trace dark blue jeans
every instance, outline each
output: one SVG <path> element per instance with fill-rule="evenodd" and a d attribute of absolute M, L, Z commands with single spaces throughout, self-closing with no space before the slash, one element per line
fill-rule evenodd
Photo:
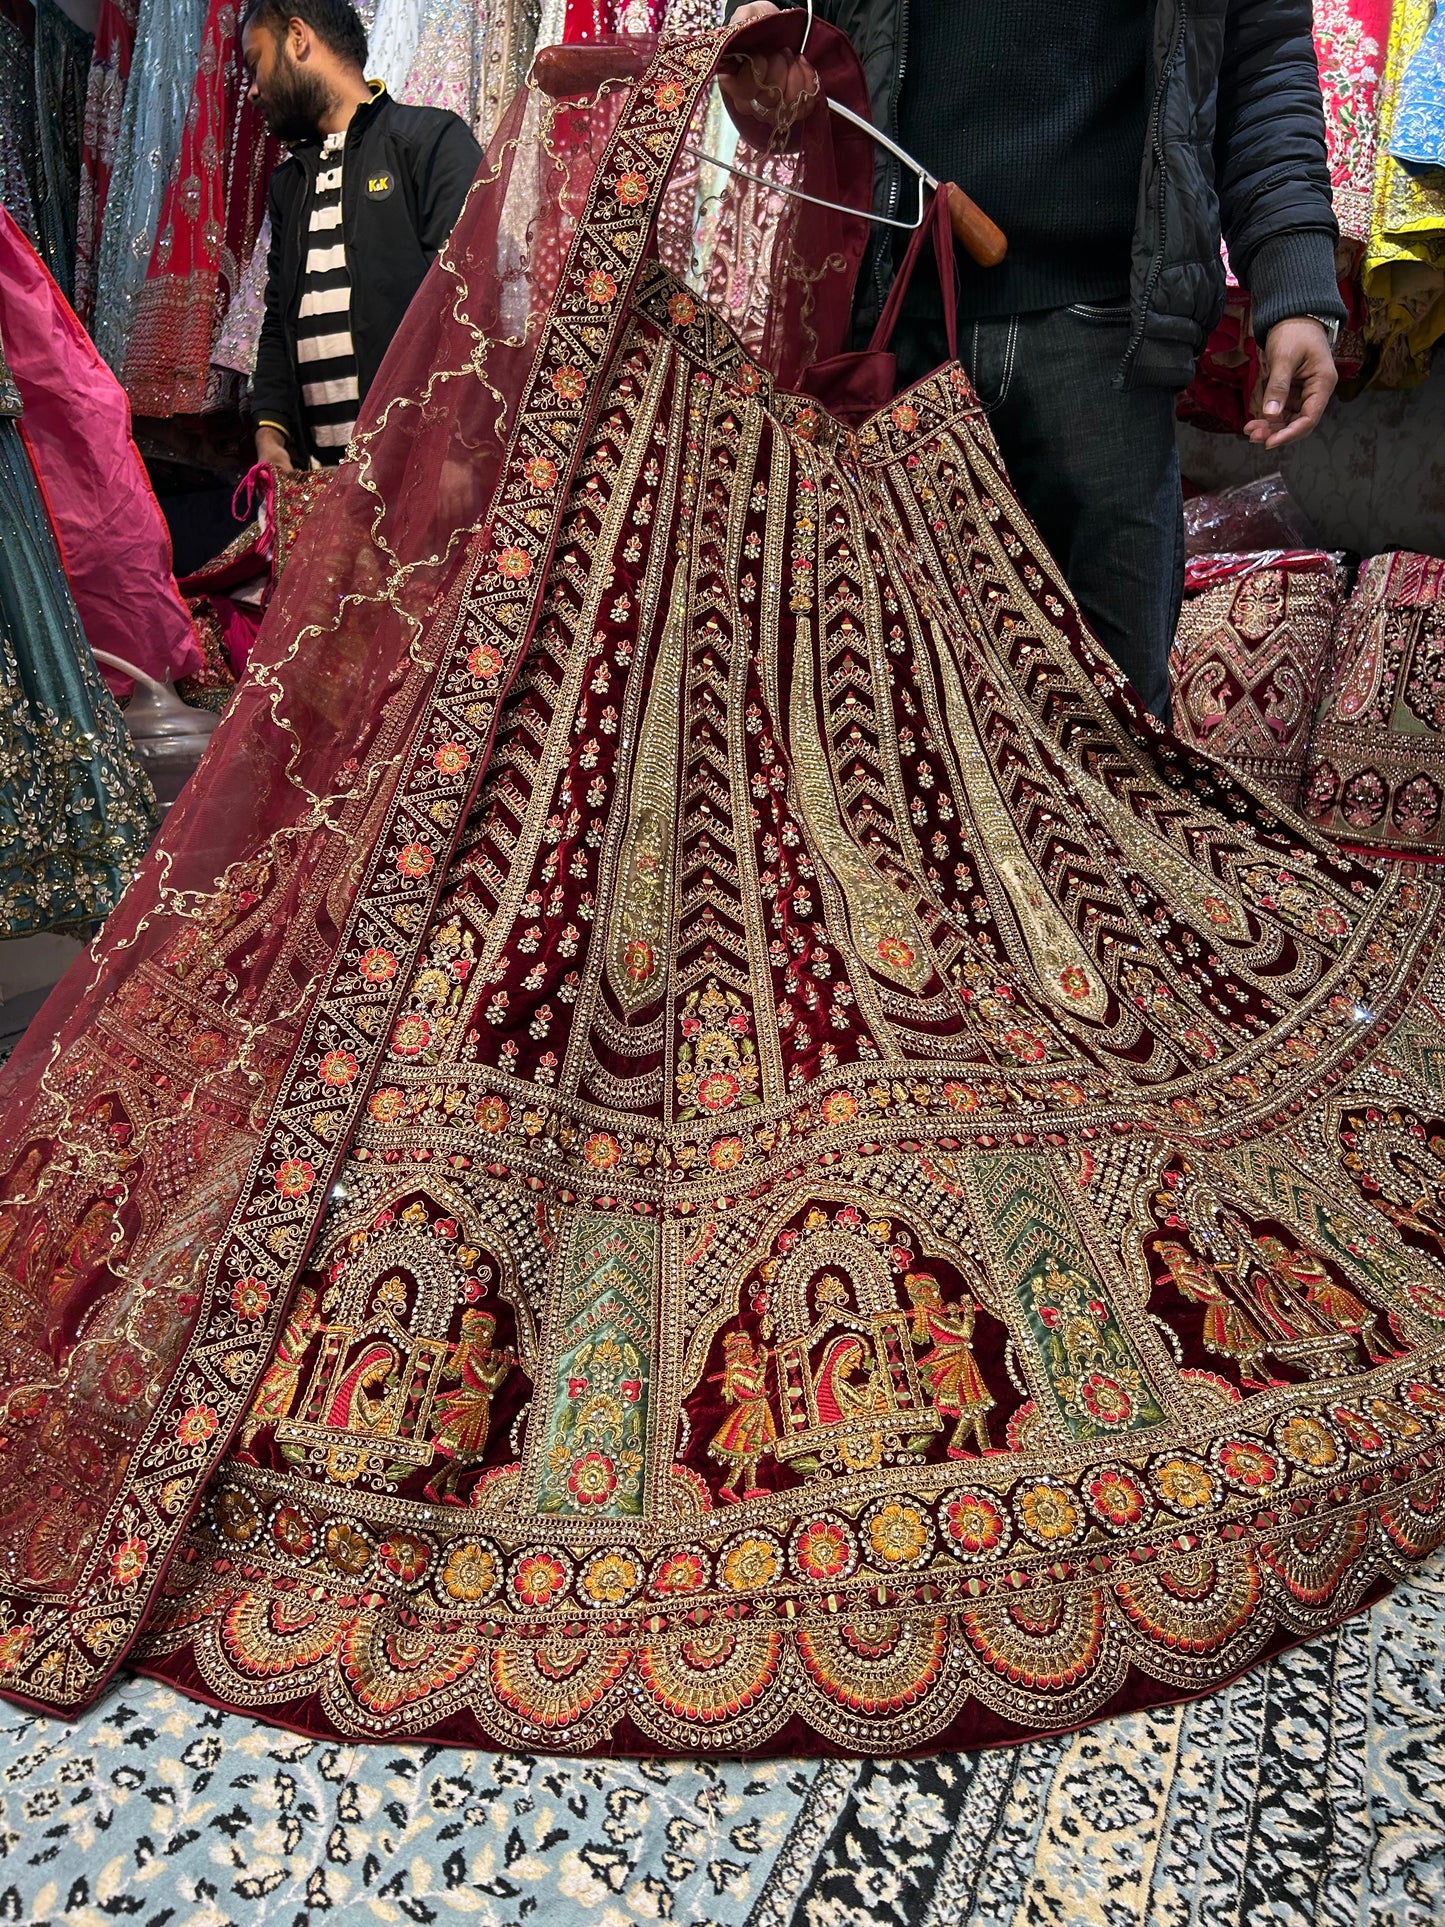
<path fill-rule="evenodd" d="M 1117 390 L 1113 384 L 1130 335 L 1127 306 L 1081 306 L 959 324 L 959 353 L 997 437 L 1014 488 L 1060 567 L 1094 633 L 1156 717 L 1169 720 L 1168 657 L 1181 605 L 1184 561 L 1181 485 L 1174 433 L 1174 396 L 1161 389 Z M 943 323 L 904 314 L 894 336 L 901 385 L 919 378 L 947 358 Z"/>

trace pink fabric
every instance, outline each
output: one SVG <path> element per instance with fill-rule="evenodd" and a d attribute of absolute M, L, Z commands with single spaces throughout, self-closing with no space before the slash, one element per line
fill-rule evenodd
<path fill-rule="evenodd" d="M 1185 594 L 1190 595 L 1263 568 L 1285 572 L 1296 571 L 1320 571 L 1322 551 L 1301 549 L 1281 549 L 1262 551 L 1214 553 L 1187 558 L 1185 574 Z M 1344 562 L 1343 553 L 1335 553 L 1326 558 L 1337 565 Z"/>
<path fill-rule="evenodd" d="M 203 660 L 172 573 L 169 533 L 130 433 L 130 411 L 124 393 L 44 266 L 12 219 L 0 208 L 0 329 L 11 371 L 25 404 L 22 425 L 86 637 L 93 648 L 114 654 L 159 681 L 198 674 Z"/>
<path fill-rule="evenodd" d="M 260 625 L 261 612 L 219 594 L 211 596 L 210 603 L 216 617 L 221 642 L 232 670 L 238 679 L 245 673 L 252 644 Z"/>

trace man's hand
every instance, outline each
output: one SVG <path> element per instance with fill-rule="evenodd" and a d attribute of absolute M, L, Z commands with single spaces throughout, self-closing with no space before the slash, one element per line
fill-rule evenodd
<path fill-rule="evenodd" d="M 811 114 L 819 96 L 819 77 L 806 59 L 786 51 L 759 57 L 736 56 L 717 78 L 727 104 L 737 113 L 785 130 Z M 732 15 L 728 25 L 741 28 L 782 11 L 769 0 L 751 0 Z"/>
<path fill-rule="evenodd" d="M 294 467 L 286 436 L 269 424 L 263 424 L 256 430 L 255 445 L 258 462 L 265 463 L 282 472 L 292 472 Z"/>
<path fill-rule="evenodd" d="M 1255 414 L 1243 430 L 1248 439 L 1271 450 L 1306 438 L 1318 424 L 1338 380 L 1327 331 L 1316 321 L 1304 318 L 1282 320 L 1270 330 L 1265 343 L 1260 382 L 1252 401 Z"/>

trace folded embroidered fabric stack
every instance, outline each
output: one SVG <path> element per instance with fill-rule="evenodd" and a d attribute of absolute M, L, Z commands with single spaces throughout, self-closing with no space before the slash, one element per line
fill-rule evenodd
<path fill-rule="evenodd" d="M 1406 849 L 1437 849 L 1445 845 L 1442 799 L 1445 795 L 1445 560 L 1403 551 L 1378 555 L 1364 564 L 1355 590 L 1339 619 L 1325 690 L 1314 721 L 1303 787 L 1303 810 L 1321 828 L 1355 842 Z"/>
<path fill-rule="evenodd" d="M 1340 557 L 1316 549 L 1193 556 L 1186 567 L 1186 596 L 1170 661 L 1174 730 L 1183 740 L 1254 779 L 1291 806 L 1298 805 L 1311 723 L 1324 680 L 1336 617 L 1344 595 L 1345 574 Z"/>

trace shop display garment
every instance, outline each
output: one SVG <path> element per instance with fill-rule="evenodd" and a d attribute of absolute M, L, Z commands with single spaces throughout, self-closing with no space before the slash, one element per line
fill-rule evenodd
<path fill-rule="evenodd" d="M 1419 93 L 1405 91 L 1406 79 L 1429 34 L 1434 11 L 1433 0 L 1394 0 L 1381 102 L 1370 229 L 1363 282 L 1372 307 L 1370 333 L 1380 355 L 1382 384 L 1408 387 L 1426 379 L 1434 346 L 1445 333 L 1445 177 L 1438 168 L 1406 166 L 1392 154 L 1395 124 L 1402 102 L 1418 103 Z"/>
<path fill-rule="evenodd" d="M 1343 854 L 1156 726 L 1094 644 L 1009 488 L 985 417 L 956 360 L 896 396 L 888 355 L 840 360 L 864 223 L 784 202 L 765 303 L 704 300 L 647 243 L 725 32 L 663 42 L 640 77 L 559 106 L 535 91 L 517 102 L 384 370 L 388 396 L 306 524 L 231 709 L 140 878 L 4 1076 L 0 1264 L 10 1330 L 1 1529 L 4 1691 L 61 1710 L 90 1702 L 124 1655 L 208 1698 L 317 1733 L 605 1752 L 897 1752 L 1020 1737 L 1208 1687 L 1367 1602 L 1445 1535 L 1441 886 Z M 782 163 L 828 199 L 866 200 L 872 146 L 816 113 Z M 808 48 L 829 95 L 862 107 L 862 73 L 839 36 L 815 24 Z M 796 12 L 746 30 L 753 50 L 799 45 Z M 773 165 L 744 121 L 746 163 Z"/>
<path fill-rule="evenodd" d="M 74 307 L 88 327 L 93 320 L 100 239 L 120 132 L 122 109 L 133 54 L 137 22 L 137 0 L 100 0 L 92 61 L 87 81 L 78 208 Z"/>
<path fill-rule="evenodd" d="M 155 825 L 154 800 L 117 710 L 96 669 L 71 597 L 22 431 L 23 401 L 7 367 L 0 335 L 0 936 L 7 939 L 49 930 L 85 934 L 112 909 L 150 840 Z"/>
<path fill-rule="evenodd" d="M 1184 602 L 1170 660 L 1173 726 L 1183 740 L 1251 778 L 1292 807 L 1297 807 L 1311 725 L 1326 671 L 1335 621 L 1346 588 L 1342 558 L 1318 551 L 1263 552 L 1192 557 L 1186 565 Z"/>
<path fill-rule="evenodd" d="M 270 176 L 284 150 L 267 136 L 260 110 L 247 99 L 237 11 L 232 0 L 211 0 L 203 35 L 199 67 L 177 159 L 165 197 L 147 276 L 137 294 L 124 365 L 124 384 L 137 412 L 151 417 L 200 412 L 214 396 L 211 348 L 262 225 Z"/>
<path fill-rule="evenodd" d="M 180 149 L 198 65 L 207 0 L 139 0 L 136 31 L 100 229 L 92 333 L 103 356 L 117 372 L 123 367 L 139 293 L 146 279 L 171 171 Z"/>
<path fill-rule="evenodd" d="M 0 205 L 4 206 L 33 243 L 38 237 L 35 209 L 38 186 L 39 161 L 34 98 L 35 82 L 33 46 L 34 19 L 27 0 L 13 0 L 14 19 L 9 8 L 0 7 L 0 101 L 5 109 L 0 115 Z"/>
<path fill-rule="evenodd" d="M 1312 819 L 1335 834 L 1364 844 L 1437 851 L 1445 841 L 1445 559 L 1398 551 L 1368 559 L 1337 627 L 1327 682 L 1311 734 L 1302 807 Z"/>
<path fill-rule="evenodd" d="M 11 219 L 0 209 L 0 317 L 14 378 L 25 400 L 25 436 L 50 521 L 63 554 L 67 581 L 91 649 L 108 653 L 163 682 L 200 672 L 201 656 L 172 576 L 169 532 L 130 432 L 130 415 L 125 396 L 48 272 Z M 129 694 L 128 679 L 117 692 Z"/>
<path fill-rule="evenodd" d="M 42 256 L 69 300 L 74 296 L 78 205 L 87 85 L 94 41 L 93 35 L 80 29 L 52 0 L 36 0 L 36 121 L 43 192 L 37 211 Z"/>

